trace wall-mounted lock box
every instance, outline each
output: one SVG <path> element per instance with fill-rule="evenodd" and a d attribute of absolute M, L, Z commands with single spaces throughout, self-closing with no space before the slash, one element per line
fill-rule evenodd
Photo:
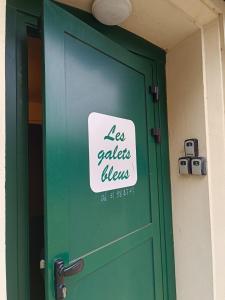
<path fill-rule="evenodd" d="M 189 139 L 185 140 L 184 144 L 185 156 L 196 157 L 199 155 L 198 139 L 192 138 L 194 139 Z"/>
<path fill-rule="evenodd" d="M 189 157 L 183 157 L 179 158 L 179 173 L 182 175 L 186 175 L 191 174 L 191 158 Z"/>
<path fill-rule="evenodd" d="M 207 169 L 206 162 L 206 158 L 202 157 L 196 157 L 191 159 L 191 174 L 196 175 L 207 175 Z"/>

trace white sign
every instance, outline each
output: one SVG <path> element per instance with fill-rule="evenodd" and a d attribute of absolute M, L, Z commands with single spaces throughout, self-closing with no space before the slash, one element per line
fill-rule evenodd
<path fill-rule="evenodd" d="M 136 144 L 135 129 L 135 125 L 131 120 L 119 118 L 94 112 L 89 115 L 88 121 L 89 141 L 89 157 L 90 183 L 91 189 L 96 193 L 111 190 L 132 186 L 136 184 L 137 180 Z"/>

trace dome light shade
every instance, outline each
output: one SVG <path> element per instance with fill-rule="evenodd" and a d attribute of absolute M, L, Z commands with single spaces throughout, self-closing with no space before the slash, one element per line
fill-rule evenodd
<path fill-rule="evenodd" d="M 95 0 L 92 6 L 92 12 L 95 18 L 102 23 L 106 25 L 119 25 L 125 21 L 130 15 L 132 11 L 132 5 L 130 1 L 131 0 Z"/>

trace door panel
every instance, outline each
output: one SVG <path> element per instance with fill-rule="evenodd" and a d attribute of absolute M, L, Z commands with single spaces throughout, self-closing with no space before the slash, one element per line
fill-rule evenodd
<path fill-rule="evenodd" d="M 70 36 L 65 35 L 65 54 L 66 104 L 67 150 L 68 155 L 67 164 L 67 179 L 69 184 L 68 199 L 70 203 L 69 213 L 78 212 L 75 219 L 71 214 L 69 228 L 74 228 L 70 233 L 69 239 L 73 241 L 74 235 L 80 241 L 79 245 L 71 244 L 70 249 L 76 258 L 92 250 L 116 239 L 150 223 L 149 180 L 146 127 L 145 84 L 145 79 L 143 75 L 110 57 Z M 138 182 L 134 188 L 126 188 L 121 192 L 126 195 L 121 200 L 117 190 L 98 194 L 93 193 L 89 184 L 88 123 L 88 117 L 91 112 L 96 112 L 132 120 L 136 125 L 137 139 L 138 176 Z"/>
<path fill-rule="evenodd" d="M 152 241 L 151 239 L 133 249 L 132 248 L 127 252 L 106 264 L 91 274 L 76 282 L 76 288 L 74 288 L 74 293 L 71 299 L 108 299 L 106 300 L 124 299 L 135 300 L 140 299 L 144 300 L 155 299 L 154 282 L 154 267 L 153 258 Z M 73 289 L 74 281 L 72 278 L 67 281 L 68 292 Z M 149 258 L 145 260 L 140 258 L 144 256 Z"/>
<path fill-rule="evenodd" d="M 68 290 L 67 300 L 105 299 L 132 300 L 163 299 L 158 197 L 156 154 L 154 141 L 149 134 L 150 128 L 154 127 L 154 113 L 152 100 L 149 94 L 149 87 L 152 82 L 153 67 L 148 60 L 135 56 L 100 34 L 52 2 L 46 0 L 44 10 L 45 80 L 45 150 L 45 221 L 46 283 L 46 300 L 54 299 L 54 261 L 59 258 L 68 264 L 82 257 L 85 265 L 82 273 L 64 280 Z M 134 123 L 136 134 L 137 172 L 137 182 L 135 186 L 98 193 L 93 192 L 90 186 L 89 169 L 88 119 L 92 112 L 129 120 Z"/>

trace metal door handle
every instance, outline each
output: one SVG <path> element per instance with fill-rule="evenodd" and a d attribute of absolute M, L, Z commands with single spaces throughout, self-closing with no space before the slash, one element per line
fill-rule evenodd
<path fill-rule="evenodd" d="M 55 285 L 55 292 L 56 300 L 62 300 L 66 298 L 67 290 L 66 286 L 64 282 L 64 277 L 73 276 L 79 273 L 83 270 L 84 264 L 84 260 L 82 259 L 79 260 L 66 267 L 65 268 L 63 260 L 59 260 L 61 259 L 55 261 L 54 265 Z"/>

